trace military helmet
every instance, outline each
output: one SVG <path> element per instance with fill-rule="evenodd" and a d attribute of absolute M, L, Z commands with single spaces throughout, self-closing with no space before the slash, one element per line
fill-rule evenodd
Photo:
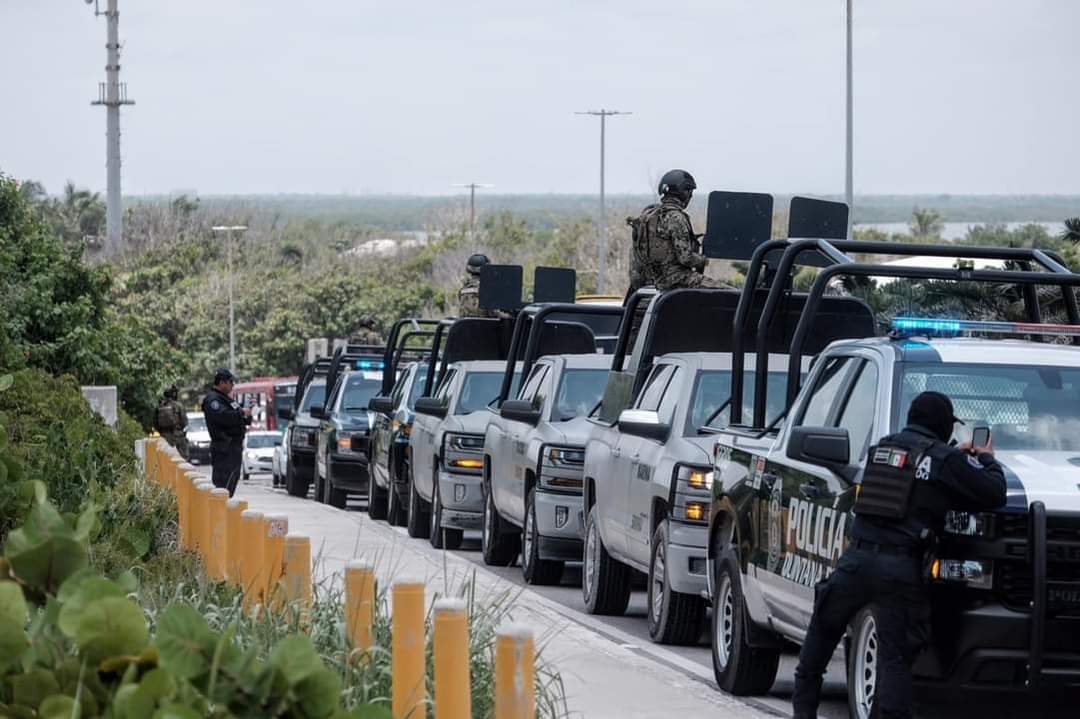
<path fill-rule="evenodd" d="M 483 266 L 490 263 L 489 259 L 485 254 L 477 253 L 470 256 L 468 259 L 466 267 L 468 273 L 475 275 L 479 275 Z"/>
<path fill-rule="evenodd" d="M 369 315 L 361 316 L 358 322 L 359 326 L 365 328 L 369 329 L 374 330 L 376 325 L 374 318 Z"/>
<path fill-rule="evenodd" d="M 165 389 L 164 396 L 169 399 L 178 399 L 179 391 L 178 386 L 174 384 Z"/>
<path fill-rule="evenodd" d="M 660 180 L 658 187 L 658 194 L 663 197 L 670 194 L 683 199 L 688 199 L 697 187 L 694 179 L 687 171 L 679 169 L 673 169 L 665 173 Z"/>

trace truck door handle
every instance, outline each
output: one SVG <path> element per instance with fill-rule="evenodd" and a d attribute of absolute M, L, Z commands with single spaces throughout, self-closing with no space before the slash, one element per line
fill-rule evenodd
<path fill-rule="evenodd" d="M 640 458 L 640 454 L 638 453 L 634 453 L 631 458 L 633 462 L 638 463 Z"/>
<path fill-rule="evenodd" d="M 620 449 L 616 448 L 612 450 L 611 455 L 613 457 L 618 458 L 622 456 L 622 453 Z"/>
<path fill-rule="evenodd" d="M 804 483 L 799 486 L 799 491 L 803 498 L 809 500 L 815 500 L 819 498 L 821 493 L 820 489 L 815 485 L 811 483 Z"/>

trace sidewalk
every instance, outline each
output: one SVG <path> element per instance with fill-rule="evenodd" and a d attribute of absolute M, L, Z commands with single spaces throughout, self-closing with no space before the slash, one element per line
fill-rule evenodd
<path fill-rule="evenodd" d="M 475 575 L 478 601 L 507 592 L 517 595 L 511 609 L 514 621 L 532 628 L 545 661 L 562 674 L 571 715 L 591 719 L 639 719 L 669 717 L 770 717 L 691 676 L 639 654 L 565 617 L 565 608 L 528 589 L 520 587 L 457 556 L 433 549 L 426 541 L 415 540 L 384 523 L 371 521 L 364 512 L 338 510 L 309 500 L 301 500 L 252 484 L 241 484 L 235 496 L 248 500 L 250 508 L 269 513 L 281 513 L 289 516 L 289 531 L 309 535 L 316 566 L 315 581 L 343 572 L 346 562 L 357 558 L 374 564 L 381 587 L 398 577 L 423 577 L 430 596 L 458 587 Z"/>

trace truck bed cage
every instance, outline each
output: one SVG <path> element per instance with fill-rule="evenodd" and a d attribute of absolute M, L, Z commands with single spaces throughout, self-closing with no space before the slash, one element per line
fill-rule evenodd
<path fill-rule="evenodd" d="M 932 271 L 928 268 L 902 268 L 912 273 L 894 273 L 895 266 L 864 264 L 878 271 L 864 273 L 860 272 L 850 276 L 888 276 L 918 279 L 969 280 L 974 273 L 991 273 L 994 278 L 974 281 L 1013 282 L 1022 286 L 1029 322 L 1042 322 L 1036 287 L 1040 284 L 1061 286 L 1066 310 L 1070 324 L 1080 324 L 1080 317 L 1072 282 L 1066 279 L 1073 276 L 1056 253 L 1041 249 L 996 247 L 970 247 L 954 245 L 917 245 L 849 240 L 804 239 L 798 240 L 769 240 L 758 246 L 753 254 L 735 317 L 733 331 L 736 347 L 733 351 L 732 392 L 741 396 L 743 388 L 744 356 L 743 343 L 756 292 L 751 292 L 760 279 L 768 254 L 784 249 L 758 320 L 755 369 L 760 374 L 767 366 L 767 351 L 763 346 L 783 295 L 788 292 L 787 281 L 800 255 L 811 251 L 831 264 L 826 270 L 854 264 L 854 260 L 846 253 L 941 257 L 1014 261 L 1021 264 L 1023 278 L 1010 277 L 1006 270 L 933 270 L 934 274 L 919 274 Z M 755 385 L 753 427 L 764 425 L 767 388 L 763 382 Z M 741 407 L 735 402 L 731 408 L 731 424 L 741 424 Z M 818 311 L 820 298 L 812 303 L 812 292 L 803 311 Z M 788 386 L 789 399 L 799 390 L 797 382 Z M 1041 267 L 1045 272 L 1031 272 L 1027 268 L 1033 263 Z M 866 336 L 848 332 L 847 337 Z M 833 272 L 829 277 L 846 274 Z"/>
<path fill-rule="evenodd" d="M 304 366 L 298 378 L 296 391 L 293 400 L 293 408 L 294 414 L 298 409 L 303 395 L 314 378 L 327 375 L 329 371 L 332 360 L 330 357 L 320 357 L 313 362 Z M 326 391 L 329 392 L 329 386 Z"/>
<path fill-rule="evenodd" d="M 432 341 L 428 371 L 422 396 L 428 397 L 442 380 L 450 364 L 462 361 L 491 360 L 507 360 L 510 343 L 509 320 L 470 317 L 466 318 L 439 320 Z"/>
<path fill-rule="evenodd" d="M 508 398 L 512 390 L 517 361 L 521 361 L 520 377 L 526 377 L 537 359 L 546 355 L 577 354 L 593 354 L 612 346 L 610 340 L 616 336 L 623 314 L 623 307 L 615 306 L 562 303 L 532 304 L 522 309 L 516 317 L 506 367 L 498 396 L 493 406 L 498 407 Z"/>
<path fill-rule="evenodd" d="M 403 318 L 396 321 L 392 326 L 385 348 L 383 362 L 385 368 L 393 368 L 395 372 L 384 372 L 382 383 L 379 394 L 388 397 L 394 386 L 397 365 L 400 361 L 401 350 L 407 347 L 409 338 L 424 336 L 420 333 L 429 333 L 432 338 L 440 320 L 413 318 Z M 428 346 L 428 352 L 431 344 L 429 341 Z"/>
<path fill-rule="evenodd" d="M 382 362 L 384 346 L 348 344 L 335 350 L 327 373 L 327 386 L 326 391 L 328 395 L 333 389 L 342 374 L 349 368 L 353 367 L 355 362 L 366 360 L 374 362 Z"/>

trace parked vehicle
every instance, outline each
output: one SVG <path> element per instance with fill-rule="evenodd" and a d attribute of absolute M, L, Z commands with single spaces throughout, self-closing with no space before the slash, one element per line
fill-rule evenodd
<path fill-rule="evenodd" d="M 284 486 L 287 474 L 288 458 L 288 449 L 291 437 L 291 422 L 287 422 L 284 426 L 285 427 L 281 433 L 282 441 L 274 447 L 273 461 L 272 466 L 272 479 L 274 487 Z"/>
<path fill-rule="evenodd" d="M 291 418 L 290 438 L 286 471 L 286 488 L 289 494 L 296 497 L 306 497 L 313 480 L 315 471 L 315 455 L 318 442 L 319 419 L 311 415 L 311 407 L 321 407 L 325 404 L 326 383 L 325 374 L 311 378 L 305 385 L 294 414 Z"/>
<path fill-rule="evenodd" d="M 188 461 L 192 464 L 210 464 L 210 435 L 202 412 L 187 412 L 188 422 L 185 432 L 188 442 Z"/>
<path fill-rule="evenodd" d="M 272 472 L 274 449 L 282 444 L 282 434 L 277 431 L 250 431 L 244 436 L 242 459 L 242 475 L 244 481 L 248 481 L 252 474 Z"/>
<path fill-rule="evenodd" d="M 366 495 L 368 488 L 368 446 L 371 427 L 369 401 L 378 393 L 382 379 L 382 359 L 359 358 L 352 361 L 351 368 L 330 374 L 338 378 L 324 406 L 312 406 L 311 415 L 319 420 L 316 459 L 315 500 L 339 508 L 345 508 L 349 493 Z"/>

